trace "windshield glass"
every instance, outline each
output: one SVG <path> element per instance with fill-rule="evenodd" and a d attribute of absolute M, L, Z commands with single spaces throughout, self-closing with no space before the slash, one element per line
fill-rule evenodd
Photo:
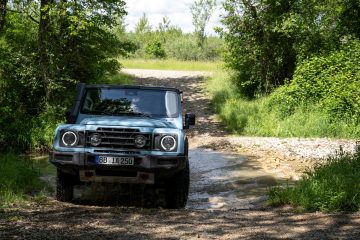
<path fill-rule="evenodd" d="M 179 113 L 178 104 L 178 94 L 172 91 L 140 89 L 118 89 L 100 88 L 98 89 L 88 89 L 84 100 L 81 112 L 85 114 L 108 115 L 140 115 L 158 117 L 177 117 Z"/>

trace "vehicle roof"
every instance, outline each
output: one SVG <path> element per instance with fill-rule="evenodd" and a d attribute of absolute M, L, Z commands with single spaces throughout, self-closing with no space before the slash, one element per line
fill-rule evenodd
<path fill-rule="evenodd" d="M 182 91 L 176 88 L 167 87 L 157 86 L 149 86 L 131 85 L 125 85 L 107 84 L 86 84 L 86 88 L 112 88 L 131 89 L 137 89 L 152 90 L 156 90 L 173 91 L 179 93 L 179 94 L 183 92 Z"/>

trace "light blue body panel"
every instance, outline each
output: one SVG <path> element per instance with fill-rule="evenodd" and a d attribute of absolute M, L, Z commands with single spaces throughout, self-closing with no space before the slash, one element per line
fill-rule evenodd
<path fill-rule="evenodd" d="M 141 133 L 151 133 L 153 137 L 156 134 L 176 134 L 178 137 L 177 141 L 178 143 L 176 152 L 152 151 L 137 149 L 136 151 L 140 153 L 135 155 L 173 156 L 184 154 L 184 150 L 185 136 L 183 128 L 183 122 L 181 113 L 177 118 L 158 118 L 138 116 L 113 116 L 93 115 L 79 114 L 75 124 L 64 124 L 59 126 L 55 131 L 55 135 L 53 147 L 55 151 L 62 152 L 74 152 L 95 153 L 93 147 L 64 147 L 60 146 L 60 130 L 72 130 L 80 132 L 84 132 L 88 130 L 95 130 L 100 127 L 109 128 L 130 128 L 139 129 Z M 112 153 L 109 155 L 119 155 L 123 156 L 127 154 L 123 153 Z M 101 148 L 101 150 L 114 150 L 111 148 Z M 96 153 L 100 155 L 105 155 L 108 153 Z"/>

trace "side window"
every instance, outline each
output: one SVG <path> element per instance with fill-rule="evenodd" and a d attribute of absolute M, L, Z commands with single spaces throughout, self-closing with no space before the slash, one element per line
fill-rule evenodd
<path fill-rule="evenodd" d="M 85 100 L 84 99 L 84 104 L 82 110 L 86 112 L 92 111 L 93 109 L 93 105 L 94 105 L 93 101 L 90 96 L 90 94 L 87 94 Z"/>
<path fill-rule="evenodd" d="M 165 97 L 165 101 L 167 116 L 174 117 L 178 115 L 178 94 L 174 92 L 171 91 L 167 91 Z"/>

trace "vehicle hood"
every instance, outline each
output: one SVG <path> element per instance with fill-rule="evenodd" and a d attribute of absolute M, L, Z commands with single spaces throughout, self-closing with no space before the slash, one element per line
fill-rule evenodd
<path fill-rule="evenodd" d="M 142 117 L 116 116 L 104 116 L 102 117 L 91 117 L 83 119 L 80 123 L 80 124 L 87 125 L 94 125 L 113 126 L 136 127 L 141 127 L 162 128 L 176 128 L 176 126 L 174 122 L 170 120 L 165 118 L 163 119 L 154 119 L 146 117 Z"/>

